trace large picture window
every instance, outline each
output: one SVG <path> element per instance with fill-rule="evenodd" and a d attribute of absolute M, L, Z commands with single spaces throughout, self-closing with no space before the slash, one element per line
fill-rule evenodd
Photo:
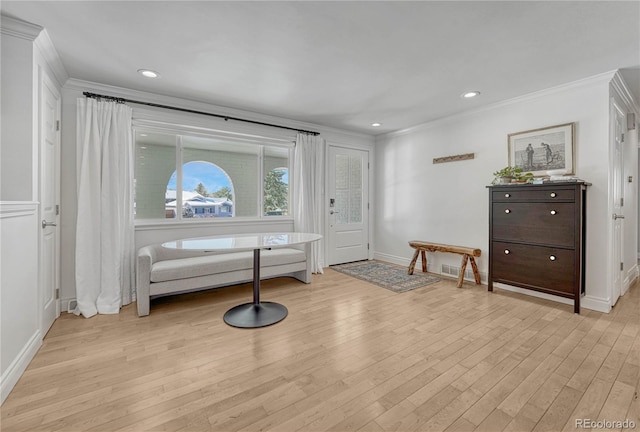
<path fill-rule="evenodd" d="M 235 139 L 162 132 L 140 129 L 136 131 L 135 218 L 139 220 L 157 219 L 188 220 L 243 218 L 268 218 L 290 216 L 290 192 L 289 183 L 290 161 L 290 148 L 260 143 L 255 141 L 245 142 Z"/>

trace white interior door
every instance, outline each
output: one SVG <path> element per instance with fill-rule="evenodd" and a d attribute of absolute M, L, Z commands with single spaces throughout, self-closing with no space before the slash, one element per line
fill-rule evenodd
<path fill-rule="evenodd" d="M 618 106 L 613 101 L 612 106 L 613 136 L 611 141 L 612 173 L 612 260 L 611 264 L 612 288 L 611 306 L 614 306 L 621 294 L 623 279 L 623 226 L 624 185 L 623 180 L 624 154 L 623 150 L 625 126 L 625 116 Z"/>
<path fill-rule="evenodd" d="M 328 261 L 330 265 L 356 261 L 368 259 L 369 208 L 368 197 L 369 164 L 367 151 L 330 146 L 328 160 L 329 190 L 329 212 Z"/>
<path fill-rule="evenodd" d="M 41 73 L 40 80 L 40 210 L 41 223 L 40 250 L 40 279 L 42 308 L 41 331 L 44 336 L 60 313 L 60 303 L 58 298 L 59 288 L 59 229 L 58 224 L 60 145 L 60 134 L 59 129 L 61 98 L 57 89 L 45 73 Z"/>

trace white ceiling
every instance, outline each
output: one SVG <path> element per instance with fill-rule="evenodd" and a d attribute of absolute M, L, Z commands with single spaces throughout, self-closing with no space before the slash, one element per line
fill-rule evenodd
<path fill-rule="evenodd" d="M 156 93 L 371 134 L 401 129 L 460 112 L 620 68 L 640 98 L 640 1 L 613 2 L 609 1 L 415 2 L 381 1 L 330 2 L 110 1 L 3 1 L 2 13 L 46 28 L 70 77 L 104 84 Z M 135 72 L 141 67 L 157 70 L 163 77 L 149 81 Z M 478 89 L 483 95 L 472 100 L 462 100 L 460 93 Z M 384 123 L 379 129 L 370 126 L 372 122 Z"/>

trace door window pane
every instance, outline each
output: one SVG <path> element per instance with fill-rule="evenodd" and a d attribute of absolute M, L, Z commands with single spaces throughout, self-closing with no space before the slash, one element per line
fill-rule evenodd
<path fill-rule="evenodd" d="M 336 224 L 362 223 L 363 200 L 362 193 L 362 160 L 359 156 L 336 155 L 335 164 L 335 188 L 336 200 L 334 209 L 336 216 Z"/>

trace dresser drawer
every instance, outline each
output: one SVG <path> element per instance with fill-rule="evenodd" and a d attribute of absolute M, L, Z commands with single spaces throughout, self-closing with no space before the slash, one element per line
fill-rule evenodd
<path fill-rule="evenodd" d="M 511 203 L 501 202 L 493 202 L 492 207 L 493 239 L 500 240 L 516 241 L 573 248 L 575 244 L 575 206 L 571 203 L 535 203 L 515 202 Z"/>
<path fill-rule="evenodd" d="M 492 201 L 510 201 L 508 202 L 518 201 L 575 201 L 575 188 L 567 189 L 552 188 L 542 189 L 535 188 L 529 189 L 525 187 L 516 188 L 514 187 L 492 190 Z"/>
<path fill-rule="evenodd" d="M 492 266 L 493 280 L 507 283 L 512 282 L 545 290 L 570 294 L 574 293 L 575 275 L 575 253 L 571 250 L 497 242 L 492 242 Z"/>

